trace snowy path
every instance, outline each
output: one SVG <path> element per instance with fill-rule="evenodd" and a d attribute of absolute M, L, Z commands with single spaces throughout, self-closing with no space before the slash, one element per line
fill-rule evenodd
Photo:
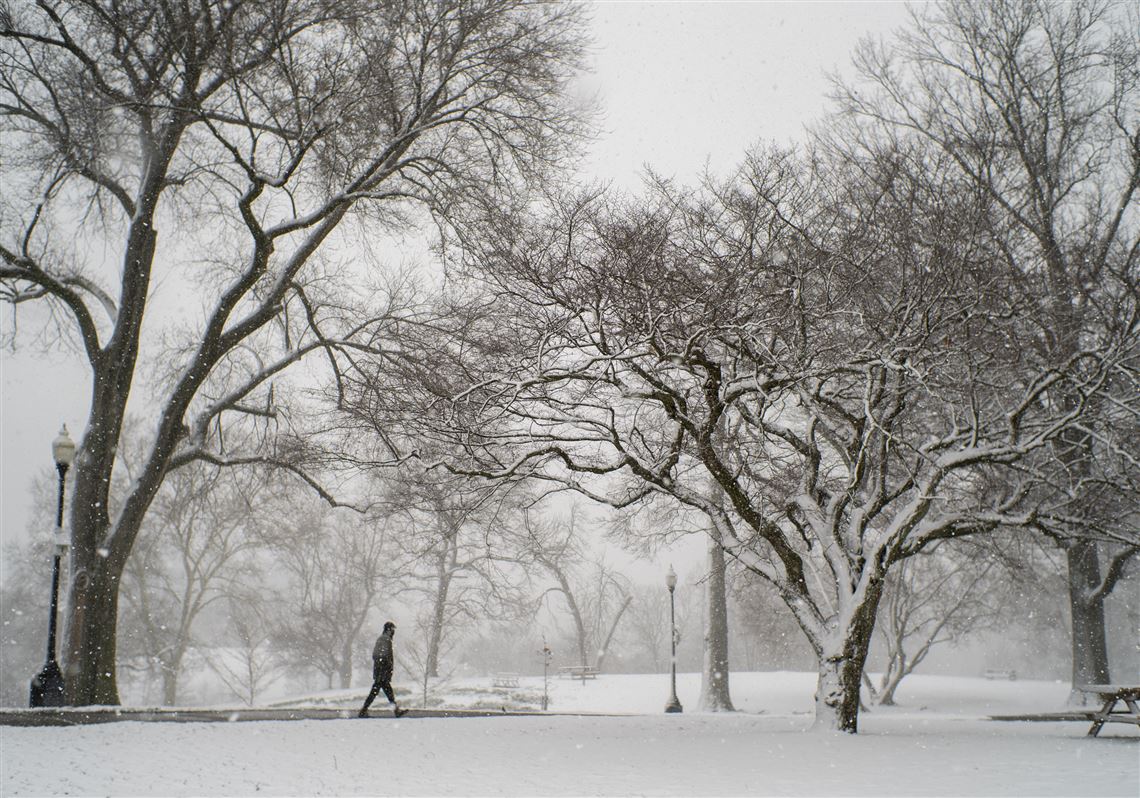
<path fill-rule="evenodd" d="M 695 713 L 697 682 L 687 674 L 679 692 L 688 709 L 684 715 L 661 715 L 661 680 L 656 677 L 604 677 L 595 685 L 557 685 L 558 708 L 653 712 L 637 717 L 560 717 L 426 718 L 182 724 L 126 722 L 77 727 L 0 727 L 0 796 L 91 794 L 124 796 L 473 795 L 539 796 L 589 795 L 716 796 L 756 795 L 823 796 L 1140 796 L 1140 737 L 1129 727 L 1097 739 L 1087 739 L 1085 723 L 1013 723 L 984 720 L 984 714 L 1024 710 L 1064 699 L 1064 686 L 1045 682 L 993 683 L 978 679 L 916 677 L 900 698 L 905 705 L 864 714 L 857 736 L 808 733 L 811 680 L 807 674 L 744 674 L 734 682 L 734 696 L 746 712 L 719 715 Z"/>
<path fill-rule="evenodd" d="M 1140 748 L 1132 738 L 1087 739 L 1080 724 L 1016 724 L 938 719 L 920 723 L 898 718 L 868 721 L 859 736 L 805 733 L 807 720 L 746 715 L 690 715 L 628 718 L 502 718 L 311 721 L 226 724 L 119 724 L 81 727 L 3 729 L 3 796 L 93 794 L 128 796 L 185 795 L 690 795 L 1135 796 L 1140 794 Z M 50 769 L 43 766 L 50 750 Z"/>

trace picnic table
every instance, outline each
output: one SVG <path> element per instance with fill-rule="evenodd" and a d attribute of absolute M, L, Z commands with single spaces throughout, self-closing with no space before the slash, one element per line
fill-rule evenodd
<path fill-rule="evenodd" d="M 1096 737 L 1105 723 L 1129 723 L 1140 727 L 1140 686 L 1124 685 L 1094 684 L 1092 685 L 1079 685 L 1078 688 L 1084 692 L 1095 694 L 1102 700 L 1103 704 L 1099 712 L 1090 712 L 1087 717 L 1093 721 L 1087 736 Z"/>

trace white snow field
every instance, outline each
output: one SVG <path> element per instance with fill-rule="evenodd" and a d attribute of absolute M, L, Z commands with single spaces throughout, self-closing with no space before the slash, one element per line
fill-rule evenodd
<path fill-rule="evenodd" d="M 686 709 L 683 715 L 663 715 L 669 680 L 662 675 L 605 675 L 586 683 L 551 680 L 552 712 L 590 711 L 634 714 L 611 716 L 557 715 L 394 719 L 381 703 L 371 719 L 213 723 L 115 723 L 67 727 L 0 727 L 0 795 L 227 796 L 393 795 L 408 796 L 761 796 L 1140 796 L 1140 732 L 1124 724 L 1106 725 L 1099 738 L 1087 738 L 1085 722 L 1011 722 L 987 720 L 987 715 L 1062 711 L 1069 691 L 1064 683 L 992 680 L 912 675 L 898 692 L 899 706 L 863 713 L 858 736 L 809 732 L 815 675 L 806 673 L 733 673 L 731 686 L 738 713 L 698 713 L 699 674 L 679 675 L 678 694 Z M 357 704 L 362 690 L 321 695 L 321 703 Z M 523 678 L 522 689 L 541 690 L 541 679 Z M 490 679 L 468 680 L 468 686 L 490 687 Z"/>

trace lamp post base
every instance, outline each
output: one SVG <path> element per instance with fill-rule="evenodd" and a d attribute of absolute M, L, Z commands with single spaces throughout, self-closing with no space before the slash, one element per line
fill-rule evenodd
<path fill-rule="evenodd" d="M 29 707 L 60 707 L 65 706 L 65 684 L 62 672 L 55 659 L 48 661 L 43 668 L 31 681 Z"/>
<path fill-rule="evenodd" d="M 683 709 L 681 704 L 675 695 L 671 696 L 665 707 L 665 713 L 682 713 Z"/>

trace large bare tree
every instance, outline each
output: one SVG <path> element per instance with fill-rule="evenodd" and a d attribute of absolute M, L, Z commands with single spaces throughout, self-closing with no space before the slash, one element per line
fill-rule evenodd
<path fill-rule="evenodd" d="M 1140 16 L 1134 4 L 1112 0 L 1077 0 L 1065 3 L 1007 0 L 981 3 L 959 0 L 918 9 L 909 30 L 887 42 L 865 42 L 855 57 L 860 79 L 836 89 L 841 108 L 857 122 L 836 137 L 843 149 L 865 154 L 889 142 L 908 141 L 940 152 L 942 162 L 990 199 L 995 222 L 1006 228 L 1000 258 L 1022 278 L 1010 287 L 1036 303 L 1035 324 L 1026 330 L 1022 344 L 1055 365 L 1070 361 L 1095 338 L 1131 321 L 1140 282 L 1140 217 L 1136 205 L 1140 180 Z M 1120 431 L 1136 428 L 1136 407 L 1115 397 L 1133 397 L 1137 390 L 1135 361 L 1128 375 L 1118 375 L 1116 390 L 1098 402 L 1099 408 L 1052 441 L 1056 460 L 1055 489 L 1072 500 L 1051 529 L 1067 551 L 1072 621 L 1073 685 L 1109 681 L 1103 603 L 1135 547 L 1137 437 Z M 1062 382 L 1042 399 L 1071 408 L 1085 400 Z M 1097 539 L 1134 538 L 1113 553 L 1103 569 Z M 1101 466 L 1124 451 L 1123 469 L 1106 480 Z M 1104 514 L 1105 493 L 1114 494 L 1118 506 Z"/>
<path fill-rule="evenodd" d="M 1074 427 L 1122 369 L 1137 335 L 1135 319 L 1092 340 L 1065 360 L 1041 359 L 1021 348 L 1019 336 L 1036 310 L 1007 285 L 1020 275 L 1003 267 L 987 196 L 940 164 L 920 180 L 900 167 L 912 154 L 902 149 L 861 161 L 758 152 L 735 179 L 698 193 L 659 184 L 649 201 L 620 204 L 589 196 L 560 204 L 546 219 L 504 214 L 467 242 L 473 272 L 490 296 L 484 322 L 457 329 L 453 356 L 482 378 L 465 384 L 439 379 L 420 391 L 444 395 L 421 419 L 422 433 L 465 448 L 467 461 L 446 466 L 489 477 L 546 479 L 620 508 L 661 494 L 712 518 L 726 552 L 775 586 L 819 657 L 816 727 L 856 731 L 860 682 L 884 580 L 893 566 L 939 540 L 1039 522 L 1034 494 L 1048 474 L 1019 467 Z M 1060 406 L 1049 398 L 1062 389 L 1080 401 Z M 706 489 L 711 479 L 724 498 Z"/>
<path fill-rule="evenodd" d="M 142 0 L 5 0 L 0 7 L 0 92 L 5 192 L 0 228 L 0 291 L 8 303 L 48 302 L 61 334 L 78 343 L 91 370 L 91 404 L 75 462 L 71 523 L 72 579 L 65 626 L 64 669 L 72 704 L 116 704 L 115 645 L 119 580 L 146 513 L 167 473 L 193 460 L 269 462 L 295 468 L 304 446 L 287 436 L 250 453 L 227 449 L 222 431 L 244 418 L 260 420 L 267 434 L 290 429 L 272 385 L 284 369 L 312 351 L 334 356 L 353 333 L 375 348 L 386 331 L 351 312 L 342 288 L 369 282 L 358 272 L 338 273 L 351 259 L 350 218 L 378 231 L 406 228 L 409 208 L 422 207 L 444 221 L 466 203 L 542 173 L 557 161 L 578 123 L 563 91 L 581 56 L 582 6 L 510 0 L 207 0 L 186 5 Z M 138 412 L 147 419 L 149 449 L 138 477 L 120 501 L 111 502 L 110 489 L 128 399 L 142 388 L 150 394 Z M 143 376 L 137 367 L 149 351 L 156 366 Z M 391 321 L 400 304 L 374 316 Z"/>

